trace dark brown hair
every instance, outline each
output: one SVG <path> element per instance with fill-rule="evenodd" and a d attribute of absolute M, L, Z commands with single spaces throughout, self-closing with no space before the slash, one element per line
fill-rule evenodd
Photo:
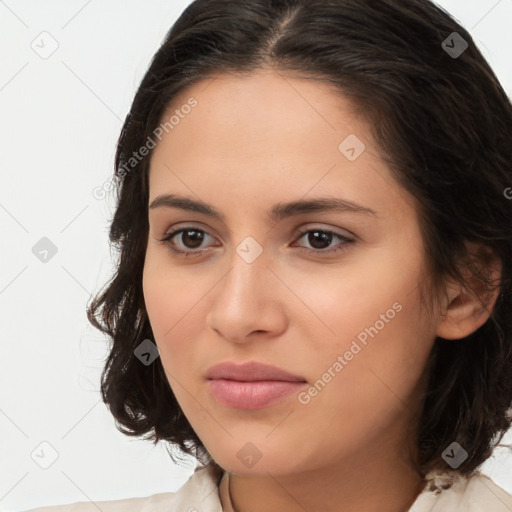
<path fill-rule="evenodd" d="M 117 208 L 110 228 L 110 241 L 119 254 L 114 276 L 88 308 L 88 319 L 112 340 L 112 347 L 102 375 L 101 392 L 122 433 L 167 443 L 216 466 L 181 410 L 170 387 L 159 357 L 148 367 L 134 356 L 134 349 L 145 339 L 154 339 L 144 303 L 142 277 L 148 232 L 148 173 L 151 155 L 136 161 L 132 158 L 151 137 L 175 96 L 189 85 L 224 72 L 247 73 L 266 67 L 335 85 L 341 94 L 347 96 L 369 123 L 374 137 L 395 178 L 416 199 L 429 272 L 420 289 L 440 291 L 442 280 L 449 276 L 464 285 L 463 261 L 485 287 L 499 286 L 499 297 L 487 322 L 461 341 L 436 338 L 428 365 L 428 381 L 418 433 L 420 473 L 449 469 L 441 454 L 455 440 L 469 455 L 457 470 L 467 477 L 491 455 L 493 448 L 512 424 L 512 202 L 506 192 L 512 185 L 512 104 L 468 32 L 448 14 L 428 0 L 196 0 L 186 9 L 169 32 L 152 61 L 137 92 L 119 138 L 116 155 Z M 502 283 L 491 283 L 488 277 L 489 263 L 484 254 L 471 254 L 468 243 L 486 246 L 502 263 Z M 469 45 L 459 56 L 448 51 L 464 41 Z"/>

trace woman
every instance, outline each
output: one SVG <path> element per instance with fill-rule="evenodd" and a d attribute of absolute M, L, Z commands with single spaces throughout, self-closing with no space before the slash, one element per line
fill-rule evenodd
<path fill-rule="evenodd" d="M 512 497 L 478 471 L 512 423 L 512 200 L 512 104 L 468 32 L 430 0 L 195 0 L 182 14 L 157 52 L 137 92 L 119 140 L 116 158 L 119 198 L 109 237 L 121 253 L 113 279 L 89 307 L 89 320 L 114 341 L 102 378 L 102 395 L 124 433 L 164 442 L 198 458 L 202 465 L 178 492 L 111 502 L 76 504 L 67 510 L 120 510 L 279 511 L 410 512 L 470 510 L 511 511 Z"/>

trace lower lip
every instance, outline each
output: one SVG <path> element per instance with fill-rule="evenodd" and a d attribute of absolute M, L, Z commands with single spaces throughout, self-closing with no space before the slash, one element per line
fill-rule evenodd
<path fill-rule="evenodd" d="M 240 409 L 257 409 L 269 406 L 281 400 L 282 398 L 295 393 L 306 384 L 306 382 L 274 381 L 262 381 L 246 382 L 222 379 L 208 380 L 210 390 L 214 397 L 221 403 L 226 406 Z"/>

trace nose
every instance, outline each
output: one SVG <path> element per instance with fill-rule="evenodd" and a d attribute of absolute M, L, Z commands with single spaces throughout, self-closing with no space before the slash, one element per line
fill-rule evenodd
<path fill-rule="evenodd" d="M 234 250 L 233 255 L 230 261 L 230 269 L 212 289 L 210 298 L 211 306 L 206 319 L 207 325 L 225 339 L 231 342 L 240 343 L 246 343 L 253 340 L 255 336 L 270 338 L 277 336 L 286 330 L 288 320 L 284 306 L 286 299 L 286 286 L 281 282 L 272 269 L 271 261 L 264 252 L 249 264 Z"/>

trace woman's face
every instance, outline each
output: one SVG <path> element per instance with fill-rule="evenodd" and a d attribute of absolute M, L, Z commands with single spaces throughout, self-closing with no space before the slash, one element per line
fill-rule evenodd
<path fill-rule="evenodd" d="M 230 472 L 244 474 L 283 474 L 362 458 L 407 456 L 404 448 L 410 422 L 417 417 L 424 369 L 436 334 L 435 320 L 429 320 L 420 304 L 419 286 L 424 276 L 424 252 L 413 200 L 392 178 L 365 123 L 354 114 L 349 101 L 324 82 L 294 78 L 271 71 L 259 71 L 249 76 L 221 75 L 183 90 L 165 116 L 165 122 L 174 114 L 152 156 L 150 174 L 149 233 L 143 279 L 144 295 L 150 322 L 169 383 L 188 420 L 215 460 Z M 222 362 L 256 362 L 274 366 L 299 377 L 299 382 L 285 384 L 265 375 L 266 385 L 208 378 L 209 369 Z M 216 214 L 171 205 L 170 195 L 197 203 L 206 203 Z M 346 200 L 359 208 L 321 207 L 314 203 Z M 160 240 L 179 229 L 186 229 L 163 244 Z"/>

